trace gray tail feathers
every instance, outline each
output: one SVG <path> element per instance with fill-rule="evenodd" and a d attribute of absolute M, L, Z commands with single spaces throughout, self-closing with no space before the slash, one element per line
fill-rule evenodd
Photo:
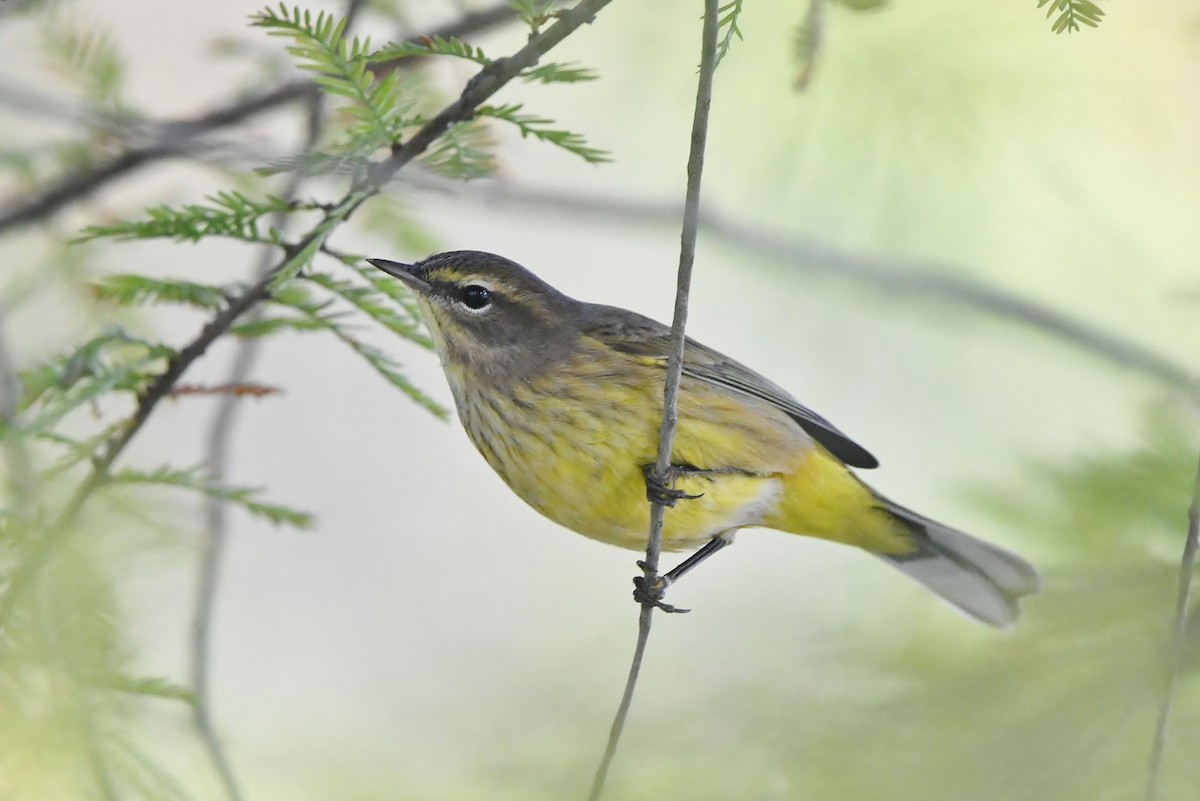
<path fill-rule="evenodd" d="M 1019 598 L 1038 592 L 1040 580 L 1035 569 L 1019 556 L 919 515 L 880 497 L 882 506 L 910 531 L 919 548 L 916 552 L 902 555 L 880 555 L 884 559 L 969 615 L 993 626 L 1004 627 L 1015 623 L 1019 613 Z"/>

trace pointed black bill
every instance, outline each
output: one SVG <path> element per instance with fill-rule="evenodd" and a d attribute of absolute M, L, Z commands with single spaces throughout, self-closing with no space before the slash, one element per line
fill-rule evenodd
<path fill-rule="evenodd" d="M 429 284 L 412 273 L 416 265 L 401 263 L 383 259 L 366 259 L 369 263 L 391 276 L 398 279 L 416 291 L 423 292 L 429 290 Z"/>

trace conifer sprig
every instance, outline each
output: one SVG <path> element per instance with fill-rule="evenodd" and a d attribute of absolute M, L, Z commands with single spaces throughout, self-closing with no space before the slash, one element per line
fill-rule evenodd
<path fill-rule="evenodd" d="M 1098 27 L 1101 19 L 1104 15 L 1104 11 L 1091 0 L 1038 0 L 1038 8 L 1047 7 L 1046 17 L 1050 18 L 1056 12 L 1060 13 L 1053 23 L 1051 29 L 1053 33 L 1058 34 L 1065 32 L 1070 33 L 1080 31 L 1082 25 L 1090 27 Z"/>
<path fill-rule="evenodd" d="M 532 137 L 552 144 L 576 155 L 593 164 L 609 162 L 611 158 L 607 151 L 589 146 L 581 134 L 561 129 L 552 128 L 553 120 L 522 112 L 523 104 L 507 104 L 499 106 L 482 106 L 476 111 L 479 115 L 506 121 L 516 126 L 523 137 Z"/>
<path fill-rule="evenodd" d="M 209 203 L 187 204 L 177 208 L 163 205 L 148 208 L 144 219 L 88 226 L 81 231 L 75 241 L 79 243 L 105 238 L 120 240 L 167 238 L 179 241 L 197 242 L 208 237 L 224 237 L 253 243 L 283 245 L 281 234 L 274 227 L 263 224 L 263 218 L 283 212 L 287 213 L 301 209 L 279 197 L 269 196 L 261 200 L 255 200 L 238 191 L 222 191 L 208 198 Z"/>
<path fill-rule="evenodd" d="M 190 490 L 237 505 L 252 515 L 265 519 L 276 525 L 288 525 L 300 528 L 310 528 L 313 522 L 310 514 L 279 504 L 266 502 L 258 499 L 261 492 L 259 488 L 236 487 L 215 484 L 206 475 L 202 467 L 184 469 L 162 466 L 151 471 L 124 469 L 112 473 L 106 483 L 110 485 L 146 484 L 164 486 Z"/>

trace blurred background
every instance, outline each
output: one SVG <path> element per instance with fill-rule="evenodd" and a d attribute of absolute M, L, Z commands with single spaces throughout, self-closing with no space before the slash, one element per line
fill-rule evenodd
<path fill-rule="evenodd" d="M 1200 9 L 1181 0 L 1111 1 L 1099 27 L 1059 36 L 1031 1 L 827 3 L 818 6 L 819 46 L 810 64 L 798 56 L 804 3 L 752 0 L 717 75 L 689 333 L 768 375 L 880 457 L 871 484 L 904 504 L 1026 555 L 1046 582 L 1014 631 L 995 632 L 965 619 L 877 560 L 836 545 L 753 529 L 670 594 L 692 614 L 658 617 L 608 799 L 1140 799 L 1170 658 L 1172 615 L 1196 462 L 1200 287 Z M 208 646 L 208 708 L 244 799 L 562 799 L 585 795 L 628 669 L 638 615 L 629 593 L 637 555 L 581 538 L 541 518 L 507 490 L 461 432 L 403 396 L 334 337 L 290 332 L 263 340 L 250 377 L 279 392 L 238 399 L 227 480 L 314 515 L 305 532 L 230 510 Z M 339 251 L 408 260 L 451 248 L 496 251 L 522 263 L 568 294 L 670 320 L 699 38 L 697 2 L 613 3 L 551 54 L 596 69 L 599 81 L 562 85 L 510 84 L 499 97 L 580 133 L 613 160 L 597 166 L 493 123 L 487 129 L 499 169 L 488 179 L 456 184 L 419 168 L 408 170 L 330 239 Z M 0 654 L 0 798 L 227 798 L 194 725 L 188 696 L 198 569 L 207 543 L 204 499 L 180 490 L 106 487 L 33 585 Z M 283 42 L 247 25 L 256 2 L 6 3 L 0 7 L 0 222 L 53 187 L 146 144 L 143 121 L 184 121 L 296 77 Z M 148 205 L 196 203 L 220 190 L 278 191 L 287 177 L 257 178 L 250 171 L 302 146 L 305 109 L 293 102 L 205 134 L 199 152 L 153 159 L 46 213 L 0 226 L 0 301 L 6 358 L 26 372 L 111 325 L 178 348 L 195 336 L 211 313 L 178 305 L 125 309 L 97 302 L 91 284 L 118 271 L 200 282 L 250 281 L 261 254 L 241 241 L 68 243 L 86 225 L 142 216 Z M 208 459 L 211 420 L 225 396 L 200 393 L 164 401 L 118 465 L 192 467 Z M 1188 633 L 1161 780 L 1161 798 L 1191 799 L 1200 783 L 1200 641 Z M 379 45 L 496 8 L 482 0 L 387 0 L 362 8 L 353 29 Z M 398 361 L 411 382 L 446 407 L 451 403 L 436 356 L 360 320 L 356 334 Z M 11 574 L 26 556 L 15 515 L 23 496 L 6 404 L 8 503 L 2 565 Z M 84 439 L 132 411 L 127 395 L 101 398 L 64 418 L 63 431 Z M 477 67 L 443 59 L 408 64 L 444 102 L 455 97 Z M 31 518 L 53 519 L 85 472 L 76 467 L 41 481 Z M 495 57 L 520 48 L 529 29 L 508 16 L 466 37 Z M 186 374 L 186 384 L 225 382 L 240 343 L 224 337 Z M 345 185 L 330 177 L 308 181 L 300 197 L 335 198 Z M 40 469 L 54 466 L 53 442 L 34 442 L 24 456 Z M 96 108 L 131 122 L 117 131 L 95 124 Z"/>

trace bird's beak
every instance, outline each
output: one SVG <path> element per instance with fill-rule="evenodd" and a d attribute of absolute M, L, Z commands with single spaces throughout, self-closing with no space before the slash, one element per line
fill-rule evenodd
<path fill-rule="evenodd" d="M 430 289 L 430 285 L 413 274 L 414 265 L 401 263 L 382 259 L 366 259 L 369 263 L 403 282 L 417 292 L 425 293 Z"/>

